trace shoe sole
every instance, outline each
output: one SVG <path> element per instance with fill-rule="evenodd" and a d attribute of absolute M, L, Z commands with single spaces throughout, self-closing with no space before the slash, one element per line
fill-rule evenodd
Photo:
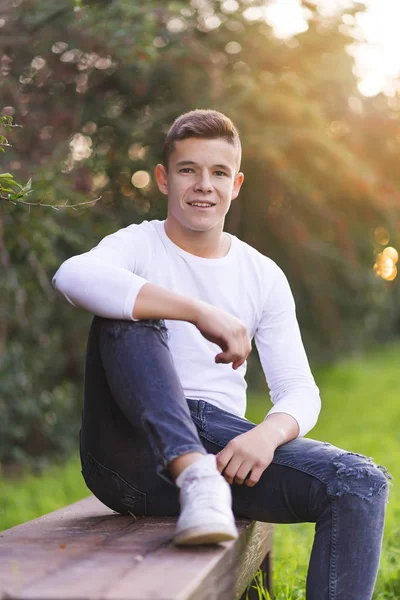
<path fill-rule="evenodd" d="M 219 531 L 213 530 L 205 531 L 203 526 L 201 527 L 195 527 L 189 528 L 175 535 L 173 541 L 175 545 L 190 545 L 213 544 L 238 539 L 238 534 L 236 530 L 226 531 Z"/>

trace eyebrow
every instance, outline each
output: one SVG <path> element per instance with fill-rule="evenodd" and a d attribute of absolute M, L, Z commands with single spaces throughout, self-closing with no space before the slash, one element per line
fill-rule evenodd
<path fill-rule="evenodd" d="M 195 166 L 198 164 L 193 161 L 191 161 L 187 160 L 177 161 L 176 166 L 178 167 L 186 165 L 191 165 Z M 216 164 L 211 166 L 216 167 L 221 169 L 226 170 L 231 173 L 232 171 L 230 167 L 224 164 Z"/>

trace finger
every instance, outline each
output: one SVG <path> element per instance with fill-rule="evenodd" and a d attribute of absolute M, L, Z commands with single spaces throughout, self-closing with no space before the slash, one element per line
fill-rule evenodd
<path fill-rule="evenodd" d="M 254 464 L 252 461 L 248 460 L 249 461 L 244 461 L 238 470 L 234 479 L 234 482 L 239 485 L 243 484 L 244 481 L 249 474 Z"/>
<path fill-rule="evenodd" d="M 257 484 L 261 477 L 266 467 L 262 467 L 258 466 L 254 467 L 253 467 L 252 471 L 249 477 L 245 482 L 246 486 L 252 487 Z"/>
<path fill-rule="evenodd" d="M 240 359 L 242 359 L 242 356 L 236 352 L 235 353 L 229 352 L 219 353 L 215 358 L 215 362 L 220 363 L 228 364 L 229 363 L 234 362 Z"/>
<path fill-rule="evenodd" d="M 233 450 L 231 450 L 227 445 L 224 449 L 219 452 L 216 456 L 217 467 L 219 472 L 222 473 L 222 472 L 228 464 L 231 459 L 233 455 Z"/>
<path fill-rule="evenodd" d="M 234 456 L 230 461 L 228 465 L 225 469 L 223 473 L 223 475 L 230 485 L 233 483 L 235 477 L 237 472 L 241 466 L 242 462 L 242 458 Z"/>
<path fill-rule="evenodd" d="M 228 362 L 225 358 L 225 354 L 223 353 L 221 353 L 215 356 L 215 362 L 218 363 L 224 363 Z"/>
<path fill-rule="evenodd" d="M 242 360 L 239 360 L 233 363 L 232 366 L 233 369 L 236 370 L 245 362 L 245 359 L 240 359 Z"/>

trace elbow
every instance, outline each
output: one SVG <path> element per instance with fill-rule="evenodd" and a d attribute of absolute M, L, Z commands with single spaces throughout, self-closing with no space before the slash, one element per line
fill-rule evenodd
<path fill-rule="evenodd" d="M 55 291 L 64 296 L 71 304 L 75 305 L 71 298 L 73 295 L 73 291 L 76 290 L 79 285 L 79 272 L 76 268 L 76 260 L 80 257 L 72 257 L 64 262 L 59 268 L 52 279 L 52 285 Z"/>
<path fill-rule="evenodd" d="M 317 423 L 321 410 L 321 399 L 318 390 L 315 395 L 311 400 L 309 404 L 309 409 L 307 421 L 301 429 L 298 437 L 302 437 L 309 433 L 313 429 Z"/>

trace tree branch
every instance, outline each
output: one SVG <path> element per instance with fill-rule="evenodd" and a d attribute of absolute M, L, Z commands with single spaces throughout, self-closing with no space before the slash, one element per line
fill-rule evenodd
<path fill-rule="evenodd" d="M 57 205 L 45 204 L 41 202 L 29 202 L 21 200 L 16 199 L 12 200 L 9 198 L 0 194 L 0 200 L 2 200 L 13 203 L 14 205 L 19 204 L 30 206 L 36 206 L 49 207 L 57 210 L 60 208 L 73 208 L 75 211 L 75 207 L 83 206 L 92 204 L 99 201 L 101 198 L 101 196 L 97 198 L 90 201 L 75 204 L 71 205 L 68 204 L 68 199 L 63 205 Z"/>

